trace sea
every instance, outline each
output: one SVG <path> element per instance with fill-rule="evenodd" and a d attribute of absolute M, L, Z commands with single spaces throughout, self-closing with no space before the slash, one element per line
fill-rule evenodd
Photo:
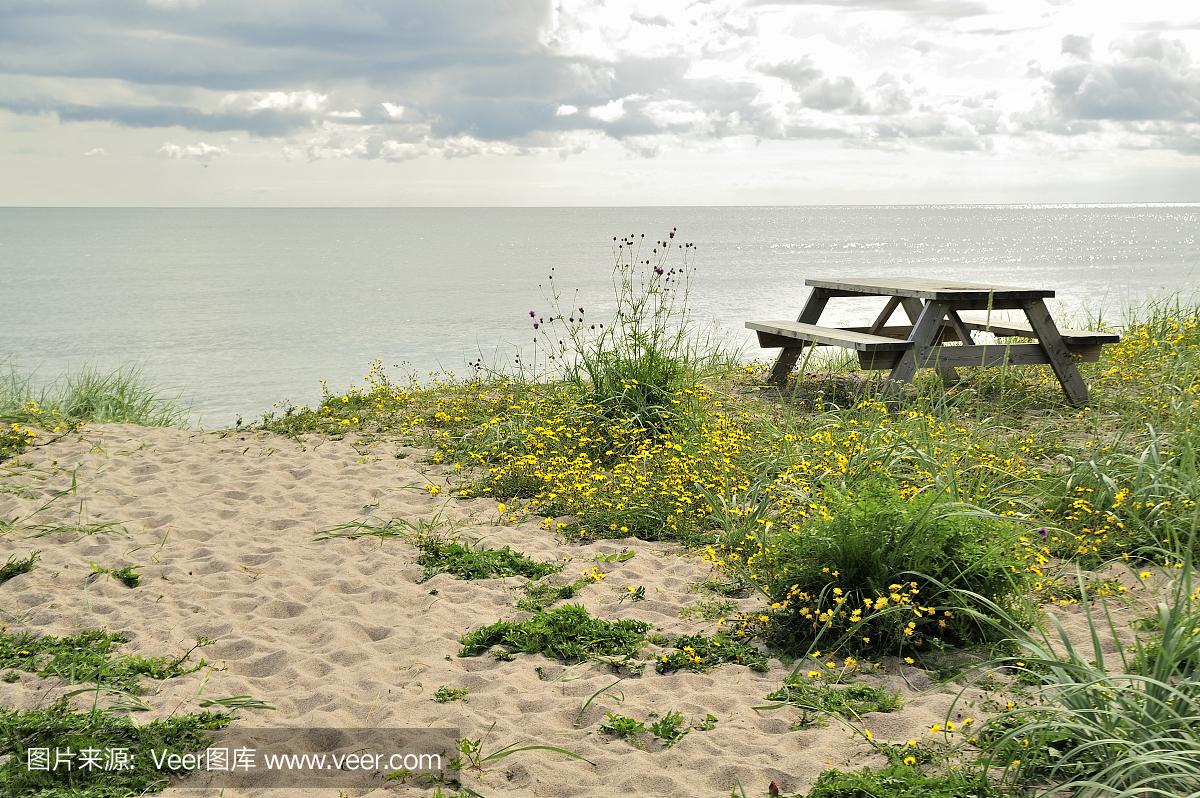
<path fill-rule="evenodd" d="M 1062 327 L 1102 320 L 1119 326 L 1130 308 L 1153 299 L 1195 293 L 1200 272 L 1200 204 L 1130 204 L 1126 205 L 993 205 L 742 207 L 260 209 L 0 208 L 0 370 L 14 369 L 41 382 L 86 366 L 107 370 L 137 364 L 147 380 L 181 396 L 193 409 L 192 426 L 213 429 L 256 420 L 279 404 L 313 405 L 320 400 L 322 380 L 335 392 L 360 384 L 376 358 L 392 376 L 470 375 L 473 361 L 501 370 L 536 357 L 530 311 L 543 318 L 551 312 L 550 285 L 560 293 L 563 309 L 584 305 L 590 321 L 601 321 L 613 307 L 614 247 L 623 239 L 694 244 L 689 306 L 698 327 L 743 348 L 747 359 L 763 353 L 743 327 L 746 320 L 795 318 L 808 293 L 807 278 L 920 277 L 1054 289 L 1050 308 Z M 867 323 L 883 300 L 833 300 L 820 323 Z"/>

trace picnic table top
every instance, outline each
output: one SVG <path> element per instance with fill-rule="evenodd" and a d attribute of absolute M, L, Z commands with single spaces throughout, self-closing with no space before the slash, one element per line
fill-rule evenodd
<path fill-rule="evenodd" d="M 826 279 L 805 279 L 805 286 L 870 295 L 909 297 L 927 300 L 946 301 L 986 299 L 990 295 L 998 299 L 1013 300 L 1050 298 L 1055 295 L 1054 290 L 1013 287 L 917 278 L 872 279 L 868 278 Z"/>

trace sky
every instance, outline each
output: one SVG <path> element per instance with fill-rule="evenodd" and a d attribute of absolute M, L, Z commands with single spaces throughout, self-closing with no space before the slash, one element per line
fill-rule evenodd
<path fill-rule="evenodd" d="M 1157 0 L 589 0 L 8 0 L 0 6 L 0 206 L 568 206 L 1124 202 L 1200 202 L 1200 3 Z"/>

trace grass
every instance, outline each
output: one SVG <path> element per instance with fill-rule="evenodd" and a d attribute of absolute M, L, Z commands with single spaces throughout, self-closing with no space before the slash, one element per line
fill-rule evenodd
<path fill-rule="evenodd" d="M 891 764 L 877 771 L 867 768 L 848 773 L 834 769 L 824 771 L 803 798 L 996 798 L 1009 795 L 1008 791 L 990 784 L 984 773 L 953 771 L 942 774 L 928 774 L 919 768 L 901 763 Z"/>
<path fill-rule="evenodd" d="M 590 616 L 582 605 L 565 605 L 520 622 L 499 621 L 464 635 L 461 639 L 460 657 L 473 656 L 484 652 L 496 645 L 504 645 L 517 652 L 542 654 L 548 658 L 572 661 L 600 657 L 630 657 L 636 655 L 645 642 L 645 633 L 650 627 L 649 623 L 632 620 L 607 621 Z"/>
<path fill-rule="evenodd" d="M 176 658 L 131 656 L 114 656 L 116 647 L 128 641 L 127 635 L 99 630 L 85 630 L 61 639 L 53 636 L 31 637 L 28 633 L 14 634 L 0 631 L 0 669 L 19 670 L 43 676 L 54 676 L 71 685 L 91 683 L 97 688 L 136 696 L 145 692 L 138 679 L 143 675 L 159 680 L 172 678 L 199 670 L 206 664 L 203 659 L 193 666 L 189 661 L 190 654 L 198 648 L 208 645 L 210 641 L 202 637 L 193 648 Z"/>
<path fill-rule="evenodd" d="M 680 611 L 679 617 L 685 619 L 691 617 L 697 617 L 705 621 L 713 621 L 730 616 L 736 611 L 737 603 L 728 599 L 701 599 L 683 607 Z"/>
<path fill-rule="evenodd" d="M 806 710 L 828 714 L 837 714 L 849 719 L 861 720 L 862 715 L 872 712 L 892 712 L 901 708 L 902 702 L 898 692 L 889 692 L 880 688 L 862 684 L 854 684 L 838 687 L 819 680 L 819 671 L 816 677 L 793 676 L 786 679 L 780 689 L 768 695 L 767 700 L 779 702 Z"/>
<path fill-rule="evenodd" d="M 144 379 L 141 366 L 125 366 L 106 373 L 90 365 L 73 372 L 68 372 L 49 382 L 34 386 L 34 374 L 24 374 L 10 364 L 7 373 L 0 373 L 0 421 L 14 431 L 13 423 L 54 432 L 68 431 L 87 423 L 130 423 L 154 427 L 184 427 L 191 413 L 182 403 L 180 394 L 167 394 Z M 11 444 L 0 440 L 0 460 L 12 455 L 3 447 Z"/>
<path fill-rule="evenodd" d="M 501 549 L 486 549 L 479 546 L 469 546 L 453 540 L 446 540 L 436 535 L 426 535 L 416 538 L 415 544 L 421 552 L 416 563 L 424 567 L 424 573 L 419 581 L 423 583 L 439 573 L 447 573 L 459 579 L 470 580 L 514 576 L 522 576 L 536 580 L 561 571 L 561 564 L 538 562 L 507 546 Z"/>
<path fill-rule="evenodd" d="M 35 798 L 115 798 L 161 792 L 169 783 L 170 777 L 185 773 L 155 767 L 150 752 L 166 748 L 179 752 L 205 750 L 212 741 L 204 732 L 222 730 L 234 719 L 230 714 L 202 712 L 137 724 L 128 716 L 114 717 L 101 711 L 76 712 L 65 697 L 44 709 L 14 710 L 0 707 L 0 755 L 9 755 L 0 766 L 0 791 L 7 795 Z M 129 768 L 103 770 L 104 758 L 99 761 L 100 768 L 40 771 L 26 769 L 28 750 L 36 748 L 67 750 L 77 753 L 90 749 L 111 757 L 111 750 L 124 750 Z"/>
<path fill-rule="evenodd" d="M 1119 649 L 1116 658 L 1105 654 L 1098 630 L 1115 629 L 1106 603 L 1099 619 L 1087 602 L 1083 603 L 1092 634 L 1090 649 L 1078 650 L 1055 618 L 1051 617 L 1054 633 L 1028 633 L 998 610 L 993 611 L 1009 627 L 1022 650 L 1019 656 L 987 664 L 990 669 L 1002 664 L 1015 669 L 1022 681 L 1032 685 L 1037 702 L 1012 708 L 993 717 L 979 734 L 992 764 L 1005 769 L 1006 779 L 1014 784 L 1041 783 L 1055 786 L 1051 792 L 1090 798 L 1094 796 L 1194 796 L 1200 792 L 1200 596 L 1189 540 L 1181 559 L 1165 569 L 1172 583 L 1166 599 L 1154 607 L 1158 630 L 1148 643 L 1137 639 L 1131 656 Z"/>
<path fill-rule="evenodd" d="M 586 578 L 582 578 L 566 585 L 555 585 L 544 582 L 528 582 L 520 587 L 525 595 L 515 603 L 516 609 L 531 613 L 540 613 L 550 606 L 559 601 L 574 598 L 582 588 L 593 581 Z"/>
<path fill-rule="evenodd" d="M 394 384 L 377 361 L 364 386 L 265 418 L 262 428 L 296 436 L 314 434 L 426 446 L 433 463 L 458 469 L 457 497 L 493 497 L 519 516 L 541 516 L 569 542 L 631 537 L 678 542 L 705 556 L 714 572 L 703 588 L 720 598 L 756 596 L 761 609 L 729 620 L 718 637 L 669 641 L 668 666 L 701 669 L 720 663 L 736 645 L 802 658 L 817 650 L 842 656 L 896 656 L 946 663 L 1028 643 L 1022 631 L 1043 623 L 1044 608 L 1126 595 L 1130 586 L 1076 574 L 1116 561 L 1141 569 L 1182 563 L 1197 510 L 1200 393 L 1200 299 L 1180 297 L 1125 310 L 1121 343 L 1106 347 L 1099 362 L 1078 364 L 1092 395 L 1087 409 L 1068 408 L 1052 371 L 1041 366 L 962 369 L 962 382 L 947 387 L 934 372 L 922 372 L 891 408 L 879 401 L 880 375 L 860 375 L 851 357 L 815 355 L 782 391 L 764 390 L 762 366 L 733 364 L 719 350 L 688 336 L 687 271 L 657 272 L 663 240 L 639 254 L 642 239 L 617 241 L 614 294 L 622 315 L 604 320 L 557 288 L 549 290 L 550 313 L 533 313 L 539 336 L 562 343 L 539 353 L 538 367 L 508 374 L 477 372 L 470 379 Z M 1117 687 L 1154 679 L 1173 690 L 1172 707 L 1181 712 L 1188 668 L 1184 615 L 1169 623 L 1169 611 L 1126 665 L 1082 671 L 1096 656 L 1058 658 L 1044 640 L 1045 663 L 1021 677 L 1044 698 L 1043 714 L 1018 715 L 996 735 L 1072 726 L 1078 719 L 1053 707 L 1088 694 L 1065 676 Z M 564 607 L 545 612 L 563 587 L 528 587 L 529 626 L 503 622 L 463 636 L 464 652 L 477 653 L 511 635 L 510 648 L 578 658 L 595 656 L 583 616 L 566 624 L 586 645 L 559 648 L 556 623 L 574 611 Z M 974 794 L 974 775 L 920 772 L 902 761 L 876 774 L 826 778 L 826 794 L 897 795 L 909 791 Z M 1007 761 L 1007 785 L 1039 783 L 1044 790 L 1079 779 L 1064 760 L 1058 770 L 1032 770 L 1027 757 L 1020 768 Z M 1107 751 L 1097 774 L 1130 759 L 1111 743 L 1143 722 L 1130 719 L 1078 747 L 1077 762 L 1090 750 Z M 1115 692 L 1132 718 L 1150 717 L 1143 691 Z M 701 603 L 689 617 L 724 617 Z M 1173 662 L 1171 676 L 1146 672 Z M 1150 746 L 1155 725 L 1148 722 L 1142 733 Z"/>
<path fill-rule="evenodd" d="M 452 688 L 443 684 L 436 691 L 432 700 L 444 704 L 453 701 L 461 701 L 467 704 L 467 697 L 470 691 L 464 688 Z"/>
<path fill-rule="evenodd" d="M 755 671 L 767 672 L 767 656 L 762 652 L 724 633 L 718 633 L 710 637 L 700 634 L 681 636 L 669 641 L 675 650 L 662 655 L 656 663 L 656 671 L 663 674 L 683 670 L 701 673 L 724 664 L 732 663 L 744 665 Z"/>
<path fill-rule="evenodd" d="M 41 551 L 33 551 L 23 559 L 17 559 L 15 554 L 10 556 L 7 562 L 2 566 L 0 566 L 0 584 L 4 583 L 16 576 L 30 572 L 36 568 L 35 564 L 40 555 Z"/>

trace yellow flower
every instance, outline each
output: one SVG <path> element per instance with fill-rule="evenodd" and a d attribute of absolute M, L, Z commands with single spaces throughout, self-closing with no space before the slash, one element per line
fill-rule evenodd
<path fill-rule="evenodd" d="M 916 760 L 915 757 L 909 756 L 904 759 L 904 764 L 911 766 L 916 764 Z"/>

